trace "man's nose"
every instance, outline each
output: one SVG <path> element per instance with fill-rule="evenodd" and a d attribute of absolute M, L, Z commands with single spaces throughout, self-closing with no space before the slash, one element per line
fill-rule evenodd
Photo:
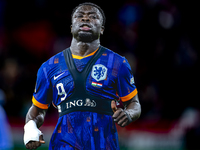
<path fill-rule="evenodd" d="M 83 22 L 89 22 L 90 20 L 88 16 L 84 15 L 82 19 L 80 20 Z"/>

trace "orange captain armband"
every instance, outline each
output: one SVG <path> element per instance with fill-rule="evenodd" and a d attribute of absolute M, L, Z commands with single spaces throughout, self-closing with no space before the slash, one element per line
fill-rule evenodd
<path fill-rule="evenodd" d="M 138 93 L 137 89 L 134 90 L 129 94 L 123 97 L 121 97 L 119 98 L 123 101 L 121 102 L 125 102 L 131 99 Z"/>
<path fill-rule="evenodd" d="M 41 109 L 48 109 L 48 105 L 50 104 L 43 104 L 37 101 L 33 95 L 32 99 L 32 103 L 36 106 Z"/>

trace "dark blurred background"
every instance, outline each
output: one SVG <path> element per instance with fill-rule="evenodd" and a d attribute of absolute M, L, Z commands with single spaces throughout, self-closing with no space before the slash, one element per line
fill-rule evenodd
<path fill-rule="evenodd" d="M 146 142 L 147 149 L 173 149 L 193 149 L 198 147 L 198 142 L 200 133 L 199 112 L 200 108 L 198 95 L 199 87 L 198 80 L 199 74 L 198 70 L 199 66 L 199 43 L 200 25 L 199 18 L 200 12 L 198 1 L 158 0 L 141 0 L 107 1 L 90 1 L 97 4 L 104 10 L 106 17 L 105 33 L 101 38 L 101 45 L 102 45 L 126 57 L 131 65 L 135 78 L 136 85 L 139 93 L 139 97 L 142 108 L 142 114 L 139 120 L 123 129 L 119 128 L 120 140 L 122 149 L 145 149 L 145 136 L 149 141 L 149 146 Z M 25 116 L 31 104 L 32 95 L 35 85 L 37 71 L 42 63 L 55 54 L 70 46 L 71 38 L 70 28 L 71 22 L 71 13 L 74 7 L 85 1 L 49 0 L 0 0 L 0 100 L 0 104 L 7 116 L 8 123 L 11 129 L 11 133 L 13 144 L 16 150 L 21 141 L 15 137 L 22 135 Z M 48 112 L 46 119 L 46 126 L 54 126 L 57 121 L 57 114 L 55 109 L 51 107 Z M 158 134 L 163 141 L 168 141 L 168 143 L 159 144 L 155 142 Z M 126 141 L 128 139 L 136 140 L 135 145 Z M 138 143 L 143 141 L 144 143 L 140 145 Z M 151 141 L 154 137 L 155 141 Z"/>

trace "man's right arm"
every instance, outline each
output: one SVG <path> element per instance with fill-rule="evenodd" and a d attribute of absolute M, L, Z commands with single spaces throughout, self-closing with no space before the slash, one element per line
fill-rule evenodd
<path fill-rule="evenodd" d="M 47 110 L 48 109 L 41 109 L 34 105 L 32 105 L 29 110 L 26 116 L 26 123 L 24 127 L 24 142 L 26 146 L 27 149 L 35 149 L 45 143 L 45 141 L 43 139 L 43 135 L 41 131 L 38 128 L 43 124 L 45 115 Z"/>

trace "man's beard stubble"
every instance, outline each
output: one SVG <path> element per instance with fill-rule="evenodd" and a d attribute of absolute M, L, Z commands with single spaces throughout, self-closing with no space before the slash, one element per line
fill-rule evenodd
<path fill-rule="evenodd" d="M 86 43 L 89 43 L 99 38 L 98 37 L 98 36 L 91 34 L 93 33 L 87 32 L 82 32 L 80 33 L 79 31 L 78 36 L 78 40 Z"/>

